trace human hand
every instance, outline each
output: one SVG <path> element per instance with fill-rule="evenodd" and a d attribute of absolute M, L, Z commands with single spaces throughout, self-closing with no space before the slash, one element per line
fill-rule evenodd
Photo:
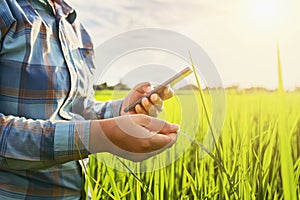
<path fill-rule="evenodd" d="M 166 86 L 162 92 L 153 94 L 148 98 L 143 98 L 141 104 L 137 104 L 133 110 L 131 110 L 127 113 L 124 112 L 124 109 L 131 104 L 148 93 L 149 92 L 153 90 L 153 89 L 150 84 L 151 83 L 146 82 L 145 83 L 141 83 L 135 86 L 128 94 L 125 98 L 122 105 L 121 110 L 121 115 L 132 114 L 143 114 L 153 116 L 157 116 L 159 113 L 163 108 L 163 101 L 172 97 L 174 93 L 172 89 L 170 87 Z"/>
<path fill-rule="evenodd" d="M 167 148 L 171 147 L 175 143 L 177 136 L 176 132 L 179 130 L 179 126 L 162 120 L 145 115 L 138 114 L 136 115 L 127 115 L 119 117 L 102 120 L 95 120 L 91 121 L 90 132 L 90 139 L 89 150 L 91 153 L 104 152 L 108 152 L 133 161 L 141 161 L 146 159 L 161 152 Z"/>

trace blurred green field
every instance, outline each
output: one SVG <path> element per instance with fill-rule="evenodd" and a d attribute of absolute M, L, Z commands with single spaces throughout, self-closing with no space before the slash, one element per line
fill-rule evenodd
<path fill-rule="evenodd" d="M 168 167 L 152 172 L 133 174 L 129 172 L 121 172 L 105 166 L 95 158 L 90 158 L 90 165 L 87 171 L 86 191 L 90 191 L 94 199 L 153 199 L 157 200 L 170 199 L 256 199 L 300 199 L 300 97 L 300 93 L 294 92 L 279 94 L 275 92 L 257 92 L 249 93 L 233 91 L 226 92 L 226 115 L 221 136 L 211 154 L 200 160 L 198 153 L 201 149 L 196 145 L 191 145 L 182 156 Z M 161 117 L 175 123 L 180 123 L 182 131 L 197 133 L 196 139 L 200 141 L 208 130 L 208 125 L 203 112 L 203 108 L 199 102 L 199 97 L 185 93 L 178 93 L 178 97 L 165 102 L 165 110 Z M 117 91 L 112 95 L 111 91 L 96 91 L 96 98 L 102 101 L 119 98 L 125 95 L 127 91 Z M 209 95 L 205 94 L 209 111 L 210 109 L 210 100 Z M 189 110 L 190 116 L 184 114 L 182 109 Z M 178 99 L 188 103 L 183 106 Z M 191 119 L 200 118 L 199 122 Z"/>

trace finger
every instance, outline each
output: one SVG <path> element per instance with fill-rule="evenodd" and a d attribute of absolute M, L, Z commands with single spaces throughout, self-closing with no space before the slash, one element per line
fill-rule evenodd
<path fill-rule="evenodd" d="M 149 111 L 152 105 L 151 104 L 149 100 L 147 99 L 149 98 L 144 97 L 146 98 L 143 98 L 141 103 L 143 107 L 146 111 Z"/>
<path fill-rule="evenodd" d="M 121 115 L 124 115 L 129 113 L 124 112 L 124 109 L 132 103 L 138 99 L 142 97 L 148 92 L 152 90 L 151 84 L 148 82 L 144 82 L 135 86 L 129 93 L 124 100 L 123 105 L 122 103 Z M 136 113 L 134 109 L 132 109 L 130 113 L 133 114 L 135 114 Z"/>
<path fill-rule="evenodd" d="M 136 91 L 143 94 L 150 92 L 152 89 L 151 84 L 148 82 L 142 82 L 144 83 L 140 83 L 133 88 L 133 91 Z"/>
<path fill-rule="evenodd" d="M 171 98 L 174 94 L 174 93 L 173 89 L 168 86 L 163 90 L 163 96 L 161 98 L 164 100 Z"/>
<path fill-rule="evenodd" d="M 139 98 L 143 96 L 148 92 L 152 90 L 151 84 L 148 82 L 144 82 L 142 83 L 141 83 L 135 86 L 130 92 L 127 96 L 125 100 L 126 100 L 125 104 L 127 105 L 128 103 L 128 105 Z"/>
<path fill-rule="evenodd" d="M 166 135 L 158 134 L 150 138 L 149 143 L 150 141 L 151 150 L 153 151 L 157 151 L 157 150 L 161 151 L 165 150 L 165 149 L 170 147 L 176 142 L 177 134 L 171 133 L 173 134 Z"/>
<path fill-rule="evenodd" d="M 142 98 L 142 105 L 144 109 L 150 116 L 154 116 L 154 117 L 158 115 L 159 112 L 158 111 L 156 107 L 157 106 L 155 106 L 150 102 L 148 98 L 144 98 L 143 100 Z"/>
<path fill-rule="evenodd" d="M 139 104 L 138 103 L 135 107 L 135 112 L 138 114 L 143 114 L 148 115 L 148 112 Z"/>
<path fill-rule="evenodd" d="M 179 125 L 175 124 L 172 124 L 163 120 L 158 119 L 153 117 L 145 116 L 140 116 L 138 119 L 141 121 L 139 122 L 142 126 L 146 128 L 151 132 L 159 132 L 165 134 L 174 133 L 178 132 L 179 128 Z"/>
<path fill-rule="evenodd" d="M 136 110 L 134 109 L 133 109 L 128 112 L 123 115 L 130 115 L 137 114 Z"/>
<path fill-rule="evenodd" d="M 158 94 L 162 100 L 165 100 L 171 98 L 174 94 L 174 92 L 172 88 L 168 85 L 169 86 L 164 86 L 163 88 Z"/>
<path fill-rule="evenodd" d="M 155 93 L 150 96 L 150 100 L 154 106 L 155 106 L 158 111 L 162 111 L 163 105 L 163 100 L 158 96 L 159 95 Z"/>
<path fill-rule="evenodd" d="M 167 135 L 171 138 L 171 141 L 167 147 L 168 148 L 170 148 L 176 141 L 178 136 L 179 135 L 175 133 L 171 133 Z"/>
<path fill-rule="evenodd" d="M 176 141 L 177 137 L 177 134 L 170 134 L 166 136 L 164 135 L 158 134 L 154 136 L 149 140 L 148 139 L 147 145 L 149 148 L 144 149 L 142 154 L 140 151 L 135 151 L 128 153 L 128 151 L 116 151 L 115 154 L 116 154 L 127 159 L 129 159 L 136 162 L 140 162 L 158 154 L 162 152 L 166 149 L 171 147 Z"/>
<path fill-rule="evenodd" d="M 159 130 L 159 132 L 164 134 L 177 133 L 179 131 L 180 127 L 180 126 L 176 124 L 172 124 L 167 122 L 163 124 L 165 125 Z"/>

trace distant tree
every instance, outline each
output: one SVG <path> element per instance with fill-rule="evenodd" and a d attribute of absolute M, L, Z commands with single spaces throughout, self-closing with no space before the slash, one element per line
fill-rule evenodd
<path fill-rule="evenodd" d="M 188 84 L 186 85 L 185 85 L 182 87 L 177 90 L 198 90 L 198 87 L 196 85 L 192 84 Z"/>
<path fill-rule="evenodd" d="M 108 85 L 106 82 L 98 85 L 95 85 L 93 86 L 94 90 L 115 90 L 113 89 L 120 90 L 130 90 L 130 89 L 127 85 L 122 83 L 123 82 L 120 82 L 117 84 L 113 86 L 108 86 Z"/>
<path fill-rule="evenodd" d="M 294 89 L 295 92 L 300 92 L 300 86 L 296 86 Z"/>
<path fill-rule="evenodd" d="M 239 85 L 237 84 L 233 84 L 235 85 L 232 85 L 228 87 L 226 87 L 226 90 L 232 90 L 237 91 L 239 89 Z"/>
<path fill-rule="evenodd" d="M 248 93 L 263 92 L 272 92 L 272 91 L 267 89 L 263 87 L 249 87 L 251 88 L 247 88 L 243 90 Z"/>
<path fill-rule="evenodd" d="M 121 82 L 120 82 L 114 86 L 114 89 L 119 90 L 130 90 L 130 87 L 125 84 Z"/>
<path fill-rule="evenodd" d="M 94 90 L 112 90 L 115 88 L 112 86 L 108 86 L 106 82 L 98 85 L 95 85 L 93 86 Z"/>

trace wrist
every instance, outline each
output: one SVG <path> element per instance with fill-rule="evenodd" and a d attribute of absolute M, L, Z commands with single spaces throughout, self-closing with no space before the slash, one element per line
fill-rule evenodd
<path fill-rule="evenodd" d="M 113 131 L 113 120 L 109 119 L 104 119 L 106 120 L 92 120 L 90 123 L 90 131 L 89 150 L 92 154 L 93 153 L 107 152 L 109 149 L 109 144 L 110 142 L 107 135 L 108 134 L 112 131 Z"/>

